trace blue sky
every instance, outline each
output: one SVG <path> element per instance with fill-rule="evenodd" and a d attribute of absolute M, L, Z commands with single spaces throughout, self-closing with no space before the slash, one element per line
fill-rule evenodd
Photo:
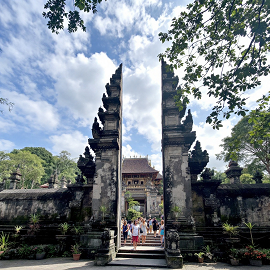
<path fill-rule="evenodd" d="M 79 31 L 73 34 L 63 31 L 59 35 L 53 34 L 47 29 L 46 21 L 42 16 L 44 0 L 12 0 L 1 3 L 0 24 L 0 62 L 0 94 L 15 104 L 13 110 L 9 113 L 6 107 L 1 107 L 4 112 L 0 116 L 0 150 L 9 151 L 29 146 L 44 147 L 56 155 L 63 150 L 69 151 L 74 159 L 83 153 L 88 138 L 92 137 L 91 130 L 93 120 L 97 113 L 106 84 L 120 63 L 123 63 L 123 155 L 127 157 L 148 155 L 156 169 L 161 170 L 161 96 L 161 70 L 157 55 L 165 50 L 168 44 L 162 44 L 158 38 L 158 33 L 169 28 L 171 19 L 179 14 L 184 7 L 179 5 L 179 1 L 139 0 L 130 1 L 109 0 L 101 4 L 96 15 L 84 13 L 83 17 L 87 27 L 87 33 Z M 194 122 L 193 130 L 197 131 L 197 138 L 201 143 L 203 150 L 207 150 L 210 155 L 209 167 L 215 167 L 219 170 L 224 170 L 226 164 L 215 159 L 215 154 L 220 152 L 219 144 L 224 137 L 230 135 L 230 131 L 239 119 L 234 117 L 223 122 L 224 127 L 217 132 L 204 121 L 215 100 L 206 97 L 199 101 L 192 101 L 189 107 L 192 111 Z M 267 78 L 263 78 L 262 87 L 249 92 L 248 108 L 254 108 L 255 100 L 267 91 Z M 176 72 L 181 78 L 181 71 Z M 181 2 L 184 6 L 187 2 Z"/>

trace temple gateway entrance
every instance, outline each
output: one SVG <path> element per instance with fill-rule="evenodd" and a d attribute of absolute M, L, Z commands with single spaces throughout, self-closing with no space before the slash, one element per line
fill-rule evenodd
<path fill-rule="evenodd" d="M 106 91 L 102 98 L 103 106 L 98 109 L 99 122 L 96 117 L 92 127 L 93 138 L 89 139 L 89 145 L 95 154 L 94 175 L 88 176 L 87 164 L 94 159 L 89 153 L 89 147 L 86 148 L 85 157 L 80 157 L 78 164 L 82 170 L 82 174 L 88 178 L 93 178 L 91 197 L 92 211 L 92 228 L 102 230 L 102 246 L 97 256 L 97 264 L 105 264 L 114 258 L 121 245 L 120 218 L 128 207 L 122 199 L 126 191 L 132 192 L 135 200 L 140 202 L 140 211 L 149 216 L 156 210 L 156 199 L 153 205 L 151 188 L 157 183 L 158 171 L 147 165 L 147 160 L 139 159 L 124 159 L 124 172 L 122 170 L 122 63 L 106 86 Z M 179 248 L 184 249 L 188 246 L 189 250 L 197 250 L 204 240 L 195 233 L 195 224 L 192 211 L 191 176 L 188 157 L 188 152 L 196 137 L 195 133 L 192 129 L 193 122 L 190 109 L 182 122 L 186 112 L 186 108 L 179 112 L 174 101 L 178 79 L 163 60 L 161 69 L 162 75 L 162 148 L 164 192 L 165 242 L 165 253 L 168 267 L 182 267 L 183 263 Z M 178 215 L 171 209 L 180 209 Z M 184 239 L 180 247 L 179 236 Z M 104 127 L 99 127 L 101 122 Z M 146 194 L 144 188 L 148 188 Z"/>

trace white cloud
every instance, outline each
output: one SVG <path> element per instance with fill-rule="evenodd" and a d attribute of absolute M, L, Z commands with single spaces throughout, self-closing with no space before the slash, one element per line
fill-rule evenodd
<path fill-rule="evenodd" d="M 85 148 L 88 144 L 88 137 L 83 135 L 81 132 L 77 131 L 73 131 L 73 132 L 57 135 L 53 135 L 49 137 L 49 139 L 53 145 L 52 150 L 52 151 L 54 155 L 58 155 L 61 151 L 65 150 L 69 152 L 70 153 L 72 158 L 77 158 L 84 153 Z"/>
<path fill-rule="evenodd" d="M 57 94 L 57 104 L 65 110 L 67 114 L 71 113 L 74 118 L 79 121 L 78 124 L 83 126 L 92 125 L 94 117 L 96 116 L 98 109 L 102 104 L 101 98 L 106 89 L 105 88 L 105 84 L 109 82 L 111 76 L 117 68 L 113 61 L 104 53 L 96 53 L 88 58 L 83 54 L 79 54 L 76 56 L 67 56 L 59 57 L 57 54 L 50 59 L 47 59 L 46 63 L 41 64 L 44 69 L 55 79 L 55 90 Z"/>
<path fill-rule="evenodd" d="M 5 115 L 9 113 L 8 110 L 3 111 L 2 117 L 0 114 L 0 125 L 1 133 L 5 133 L 10 132 L 13 130 L 16 130 L 16 126 L 14 122 L 13 123 L 10 119 L 6 119 L 9 117 Z"/>
<path fill-rule="evenodd" d="M 9 152 L 14 149 L 15 145 L 14 143 L 8 140 L 2 139 L 0 139 L 0 149 L 1 151 L 5 151 Z"/>
<path fill-rule="evenodd" d="M 162 167 L 162 156 L 161 151 L 160 153 L 154 154 L 149 155 L 149 160 L 151 160 L 151 163 L 152 167 L 154 166 L 156 170 L 157 170 L 161 173 L 159 174 L 163 174 Z"/>
<path fill-rule="evenodd" d="M 127 145 L 123 145 L 122 148 L 122 153 L 123 157 L 128 158 L 133 157 L 137 156 L 135 157 L 139 157 L 142 155 L 140 154 L 134 150 L 132 148 L 128 143 Z"/>
<path fill-rule="evenodd" d="M 43 100 L 31 100 L 27 95 L 17 93 L 13 91 L 10 92 L 6 90 L 2 89 L 1 93 L 5 97 L 14 103 L 14 106 L 10 114 L 6 114 L 9 120 L 19 123 L 21 126 L 24 125 L 31 129 L 38 130 L 48 131 L 57 128 L 59 122 L 59 118 L 57 112 L 53 106 L 47 102 Z"/>
<path fill-rule="evenodd" d="M 101 35 L 107 35 L 116 36 L 120 38 L 126 34 L 133 31 L 140 31 L 145 34 L 153 33 L 158 27 L 159 23 L 148 13 L 147 8 L 161 8 L 161 1 L 136 1 L 126 2 L 115 0 L 110 0 L 112 1 L 104 2 L 100 5 L 103 10 L 103 14 L 99 14 L 93 18 L 94 25 L 99 31 Z"/>

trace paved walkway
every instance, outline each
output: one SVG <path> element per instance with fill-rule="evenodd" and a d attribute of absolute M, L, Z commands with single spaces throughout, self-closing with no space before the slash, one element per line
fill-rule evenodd
<path fill-rule="evenodd" d="M 131 267 L 123 266 L 122 267 L 116 266 L 108 266 L 102 267 L 94 266 L 94 262 L 85 259 L 77 261 L 73 261 L 72 258 L 49 258 L 51 259 L 37 260 L 0 260 L 0 269 L 17 270 L 87 270 L 124 270 L 132 270 L 136 269 L 145 270 L 155 269 L 157 268 L 145 267 L 139 267 L 129 266 Z M 204 263 L 200 264 L 196 263 L 185 263 L 183 270 L 258 270 L 259 267 L 247 266 L 249 265 L 241 266 L 232 266 L 228 264 L 224 263 Z M 264 265 L 259 268 L 261 270 L 270 270 L 270 265 Z M 162 269 L 167 269 L 166 267 Z"/>

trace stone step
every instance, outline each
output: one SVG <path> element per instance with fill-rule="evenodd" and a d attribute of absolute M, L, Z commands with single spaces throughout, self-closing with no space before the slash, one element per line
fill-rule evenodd
<path fill-rule="evenodd" d="M 136 252 L 137 253 L 147 253 L 164 254 L 164 248 L 158 247 L 139 246 L 138 245 Z M 133 247 L 129 246 L 131 247 L 122 247 L 118 250 L 118 254 L 121 253 L 134 253 Z"/>
<path fill-rule="evenodd" d="M 161 245 L 161 243 L 147 243 L 142 245 L 140 244 L 137 245 L 139 246 L 142 247 L 140 246 L 155 247 L 160 247 Z M 133 245 L 130 241 L 129 243 L 127 242 L 124 246 L 123 242 L 121 245 L 122 247 L 127 246 L 133 246 Z"/>
<path fill-rule="evenodd" d="M 127 257 L 125 258 L 120 257 L 116 258 L 107 265 L 112 266 L 131 266 L 135 268 L 136 267 L 151 267 L 151 269 L 162 268 L 167 268 L 166 260 L 164 259 L 155 259 L 137 258 L 133 258 Z"/>
<path fill-rule="evenodd" d="M 122 257 L 120 258 L 141 258 L 158 259 L 165 259 L 165 254 L 163 253 L 164 254 L 154 253 L 139 253 L 141 252 L 137 253 L 136 251 L 138 250 L 135 251 L 126 253 L 117 253 L 116 257 L 118 258 Z"/>

